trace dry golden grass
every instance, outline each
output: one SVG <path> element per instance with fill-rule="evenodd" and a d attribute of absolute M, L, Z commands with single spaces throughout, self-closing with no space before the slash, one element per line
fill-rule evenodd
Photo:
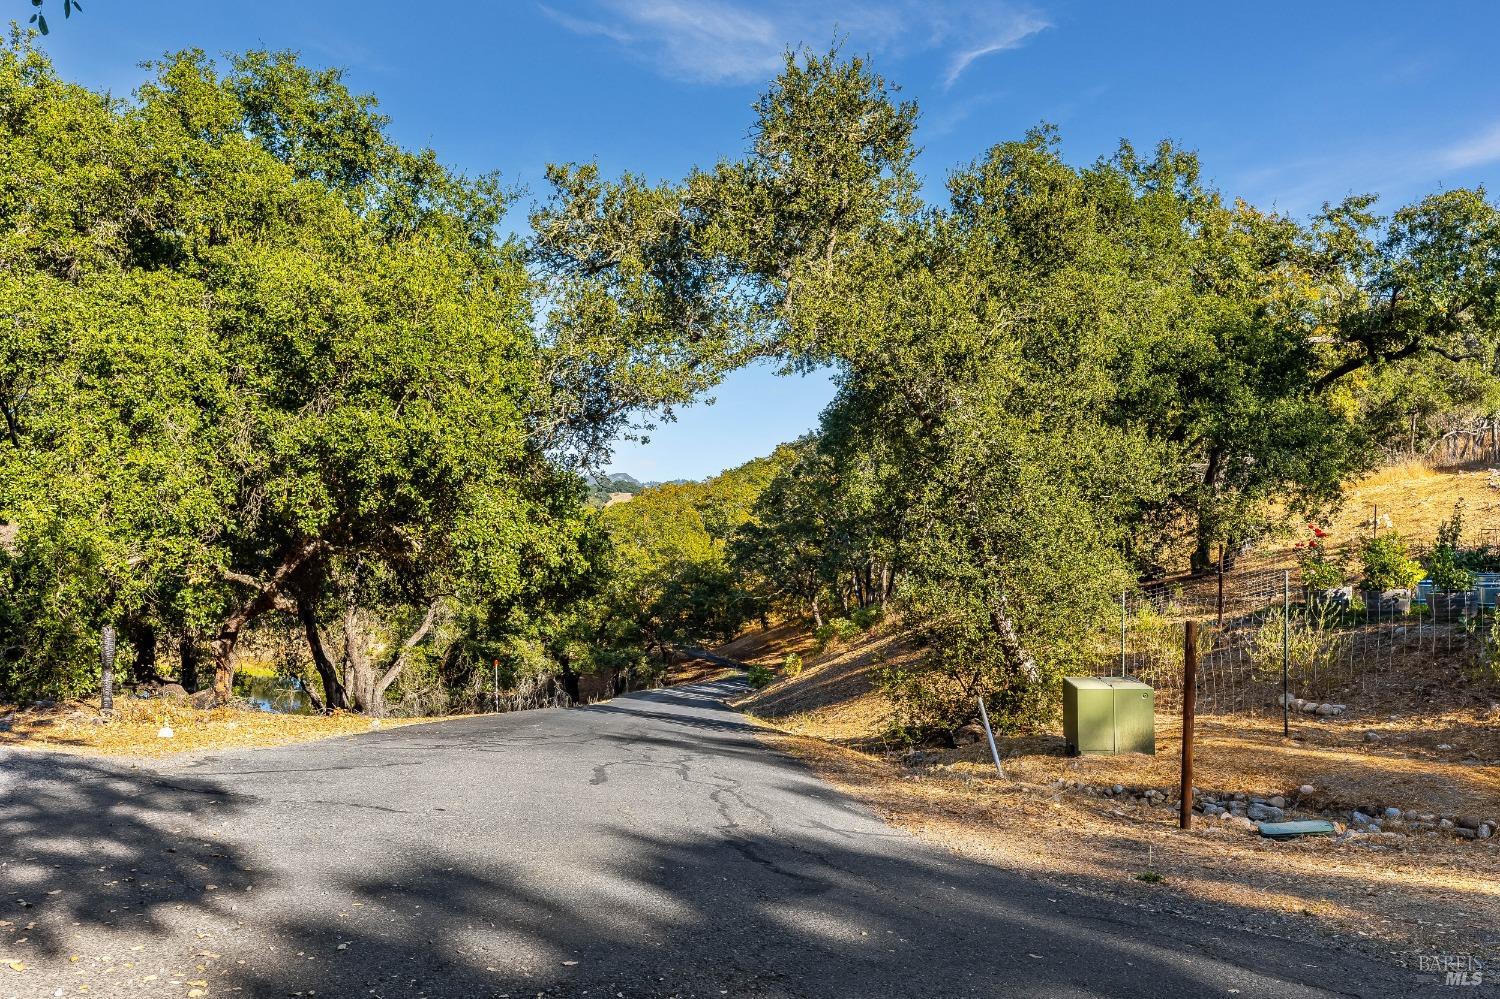
<path fill-rule="evenodd" d="M 102 756 L 160 757 L 181 753 L 274 746 L 370 731 L 376 724 L 366 716 L 339 712 L 329 716 L 277 714 L 239 708 L 196 709 L 183 700 L 118 698 L 110 717 L 102 716 L 97 703 L 71 702 L 48 708 L 0 709 L 0 719 L 9 718 L 6 728 L 0 730 L 0 747 L 33 748 Z M 442 720 L 438 718 L 385 718 L 377 726 L 399 726 Z M 171 739 L 158 736 L 164 725 L 174 730 Z"/>
<path fill-rule="evenodd" d="M 778 666 L 787 654 L 794 652 L 807 658 L 814 643 L 810 632 L 799 621 L 786 621 L 777 623 L 768 629 L 752 631 L 717 649 L 718 655 L 741 662 Z"/>
<path fill-rule="evenodd" d="M 1348 487 L 1344 504 L 1326 527 L 1334 543 L 1354 542 L 1369 537 L 1372 518 L 1377 511 L 1383 520 L 1389 514 L 1391 528 L 1417 544 L 1431 544 L 1442 521 L 1450 519 L 1455 503 L 1461 500 L 1465 503 L 1466 541 L 1478 541 L 1473 533 L 1487 526 L 1500 528 L 1500 489 L 1490 483 L 1500 481 L 1484 469 L 1448 471 L 1435 470 L 1419 464 L 1405 464 L 1382 469 Z"/>
<path fill-rule="evenodd" d="M 673 664 L 666 674 L 666 685 L 692 684 L 707 683 L 729 678 L 734 675 L 735 670 L 702 660 L 689 659 Z"/>
<path fill-rule="evenodd" d="M 861 636 L 847 646 L 836 646 L 815 657 L 811 637 L 785 626 L 761 636 L 757 647 L 762 662 L 780 664 L 786 652 L 795 651 L 806 660 L 802 672 L 796 677 L 781 677 L 763 689 L 736 702 L 736 706 L 763 717 L 777 718 L 784 728 L 852 746 L 871 747 L 879 742 L 892 705 L 877 688 L 878 671 L 885 666 L 909 663 L 920 655 L 894 624 Z"/>

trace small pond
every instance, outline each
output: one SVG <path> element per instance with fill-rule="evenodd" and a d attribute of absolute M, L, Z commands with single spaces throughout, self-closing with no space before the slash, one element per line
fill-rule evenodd
<path fill-rule="evenodd" d="M 314 714 L 316 710 L 301 680 L 295 677 L 275 676 L 256 676 L 237 674 L 234 683 L 234 693 L 258 710 L 277 713 L 298 714 Z"/>

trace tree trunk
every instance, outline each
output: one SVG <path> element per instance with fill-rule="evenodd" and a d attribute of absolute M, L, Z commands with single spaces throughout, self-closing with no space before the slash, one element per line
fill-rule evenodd
<path fill-rule="evenodd" d="M 231 698 L 234 672 L 233 663 L 233 653 L 244 626 L 254 617 L 239 611 L 223 623 L 210 643 L 214 665 L 213 690 L 215 702 L 220 705 L 227 704 Z"/>
<path fill-rule="evenodd" d="M 311 539 L 303 539 L 286 550 L 279 565 L 265 582 L 235 573 L 225 573 L 231 580 L 254 588 L 251 597 L 222 621 L 211 643 L 214 663 L 214 693 L 216 702 L 222 706 L 231 698 L 234 672 L 233 653 L 244 627 L 256 618 L 273 608 L 297 572 L 325 546 L 321 542 Z"/>
<path fill-rule="evenodd" d="M 580 682 L 581 678 L 565 657 L 561 662 L 562 684 L 565 691 L 573 703 L 577 704 L 581 702 Z"/>
<path fill-rule="evenodd" d="M 135 654 L 132 669 L 132 678 L 136 684 L 152 683 L 159 679 L 157 671 L 157 633 L 155 627 L 147 621 L 137 619 L 126 624 L 126 635 L 134 650 Z"/>
<path fill-rule="evenodd" d="M 811 600 L 811 609 L 815 624 L 815 627 L 821 628 L 824 624 L 821 614 L 818 602 L 818 598 L 815 594 Z"/>
<path fill-rule="evenodd" d="M 199 668 L 201 655 L 196 636 L 192 631 L 185 631 L 179 638 L 179 649 L 180 669 L 179 682 L 188 693 L 197 692 L 199 684 Z"/>
<path fill-rule="evenodd" d="M 1033 655 L 1027 650 L 1016 632 L 1005 596 L 1000 596 L 998 606 L 991 609 L 990 622 L 997 639 L 1001 654 L 1012 672 L 1024 678 L 1028 683 L 1035 684 L 1041 680 L 1040 669 Z"/>
<path fill-rule="evenodd" d="M 1210 450 L 1203 482 L 1205 489 L 1205 498 L 1200 499 L 1197 513 L 1196 536 L 1196 546 L 1192 555 L 1190 567 L 1193 572 L 1203 572 L 1213 567 L 1212 546 L 1214 527 L 1212 515 L 1210 511 L 1217 497 L 1216 488 L 1221 457 L 1219 449 L 1215 448 Z"/>
<path fill-rule="evenodd" d="M 345 607 L 343 618 L 342 682 L 348 702 L 355 711 L 372 715 L 379 714 L 373 699 L 374 674 L 366 656 L 365 641 L 357 607 L 350 601 Z"/>
<path fill-rule="evenodd" d="M 384 711 L 385 695 L 389 687 L 399 675 L 408 661 L 409 653 L 427 637 L 436 622 L 443 603 L 442 598 L 435 598 L 428 607 L 422 620 L 415 631 L 403 642 L 394 658 L 375 682 L 372 699 L 382 715 Z"/>
<path fill-rule="evenodd" d="M 385 695 L 406 665 L 411 650 L 426 638 L 436 621 L 442 605 L 442 598 L 437 598 L 429 605 L 420 624 L 393 652 L 390 659 L 382 665 L 373 664 L 366 655 L 358 617 L 358 609 L 352 605 L 347 606 L 344 618 L 344 644 L 345 674 L 344 685 L 355 709 L 375 717 L 382 717 L 385 712 Z"/>
<path fill-rule="evenodd" d="M 323 701 L 323 710 L 348 709 L 349 705 L 347 692 L 340 680 L 338 669 L 328 655 L 322 639 L 312 602 L 299 596 L 296 602 L 296 607 L 315 667 L 319 675 L 324 692 Z"/>

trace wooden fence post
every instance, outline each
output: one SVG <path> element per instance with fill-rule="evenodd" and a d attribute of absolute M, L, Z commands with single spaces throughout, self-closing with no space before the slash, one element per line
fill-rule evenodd
<path fill-rule="evenodd" d="M 1197 661 L 1197 621 L 1189 620 L 1185 624 L 1181 778 L 1179 826 L 1182 830 L 1192 829 L 1193 789 L 1193 749 Z"/>

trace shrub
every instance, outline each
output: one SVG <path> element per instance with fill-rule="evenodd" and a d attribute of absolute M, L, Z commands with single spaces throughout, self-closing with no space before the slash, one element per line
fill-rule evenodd
<path fill-rule="evenodd" d="M 1484 638 L 1479 657 L 1474 667 L 1474 671 L 1480 680 L 1487 683 L 1500 685 L 1500 615 L 1496 615 L 1492 620 L 1488 633 Z M 1464 630 L 1472 635 L 1477 629 L 1475 618 L 1467 618 L 1464 622 Z"/>
<path fill-rule="evenodd" d="M 857 628 L 862 631 L 867 631 L 882 619 L 883 611 L 877 606 L 856 609 L 851 613 L 850 618 Z"/>
<path fill-rule="evenodd" d="M 1456 561 L 1460 567 L 1475 573 L 1485 573 L 1500 572 L 1500 551 L 1491 546 L 1483 546 L 1458 552 Z"/>
<path fill-rule="evenodd" d="M 1430 574 L 1435 591 L 1443 593 L 1462 593 L 1472 589 L 1475 581 L 1474 573 L 1461 565 L 1457 558 L 1457 552 L 1438 548 L 1431 557 Z"/>
<path fill-rule="evenodd" d="M 1326 533 L 1310 523 L 1308 527 L 1314 536 L 1296 547 L 1300 549 L 1298 558 L 1303 585 L 1312 590 L 1326 590 L 1342 586 L 1344 579 L 1344 566 L 1341 560 L 1333 558 L 1328 552 L 1325 541 Z"/>
<path fill-rule="evenodd" d="M 803 668 L 803 661 L 799 654 L 794 653 L 790 653 L 785 656 L 782 667 L 783 673 L 789 677 L 794 677 L 800 674 Z"/>
<path fill-rule="evenodd" d="M 1409 555 L 1405 540 L 1400 535 L 1392 533 L 1366 541 L 1362 550 L 1366 588 L 1377 591 L 1411 589 L 1425 577 L 1426 571 L 1423 566 Z"/>
<path fill-rule="evenodd" d="M 1463 503 L 1461 499 L 1455 506 L 1452 517 L 1439 527 L 1436 542 L 1430 562 L 1430 575 L 1436 591 L 1446 593 L 1464 592 L 1472 588 L 1475 582 L 1473 573 L 1463 564 L 1460 548 L 1463 518 Z"/>
<path fill-rule="evenodd" d="M 819 652 L 851 640 L 859 634 L 861 629 L 855 622 L 847 618 L 833 618 L 814 631 L 814 638 Z"/>
<path fill-rule="evenodd" d="M 1336 629 L 1340 610 L 1328 604 L 1310 606 L 1304 613 L 1293 613 L 1286 631 L 1288 675 L 1292 692 L 1298 695 L 1321 695 L 1327 693 L 1327 685 L 1336 674 L 1335 669 L 1343 647 L 1343 639 Z M 1283 666 L 1283 611 L 1274 607 L 1267 614 L 1260 628 L 1250 640 L 1249 654 L 1257 679 L 1279 685 Z"/>
<path fill-rule="evenodd" d="M 747 664 L 746 671 L 747 680 L 752 687 L 759 689 L 768 685 L 773 679 L 773 672 L 768 666 L 758 663 Z"/>
<path fill-rule="evenodd" d="M 1184 629 L 1182 621 L 1166 616 L 1181 614 L 1181 608 L 1172 603 L 1161 613 L 1149 606 L 1142 606 L 1128 625 L 1128 648 L 1134 655 L 1134 672 L 1144 681 L 1154 686 L 1171 685 L 1180 681 L 1183 671 L 1184 641 Z M 1198 629 L 1198 651 L 1200 660 L 1205 659 L 1214 647 L 1216 629 L 1205 623 Z"/>

